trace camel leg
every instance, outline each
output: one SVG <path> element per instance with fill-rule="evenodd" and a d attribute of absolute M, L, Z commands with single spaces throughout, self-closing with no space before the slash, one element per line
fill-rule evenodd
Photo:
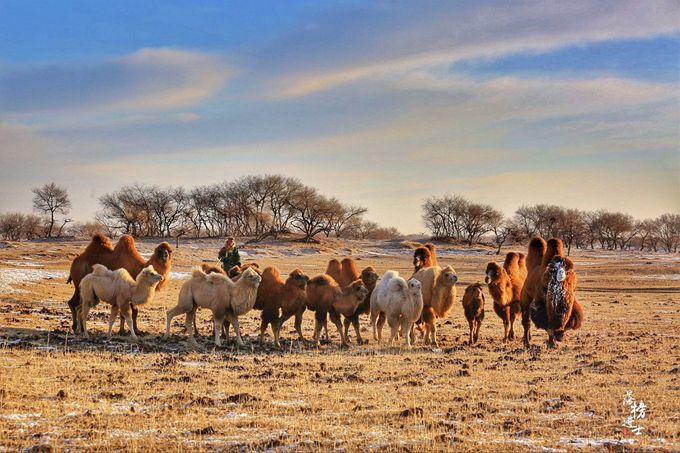
<path fill-rule="evenodd" d="M 476 320 L 475 330 L 474 337 L 474 342 L 476 343 L 478 342 L 479 332 L 481 325 L 481 320 Z"/>
<path fill-rule="evenodd" d="M 557 345 L 554 333 L 550 332 L 548 334 L 547 348 L 553 349 L 557 348 Z"/>
<path fill-rule="evenodd" d="M 266 331 L 269 321 L 264 317 L 264 313 L 263 312 L 260 327 L 260 335 L 259 342 L 260 346 L 264 346 L 264 335 Z"/>
<path fill-rule="evenodd" d="M 299 340 L 303 342 L 307 342 L 303 335 L 301 326 L 302 324 L 303 314 L 304 310 L 295 314 L 295 323 L 294 325 L 299 337 Z"/>
<path fill-rule="evenodd" d="M 333 311 L 329 312 L 331 320 L 336 326 L 338 330 L 341 340 L 341 345 L 344 347 L 348 347 L 351 345 L 347 341 L 344 335 L 343 327 L 341 317 L 339 313 Z"/>
<path fill-rule="evenodd" d="M 87 321 L 87 317 L 90 309 L 89 305 L 81 303 L 80 306 L 80 330 L 84 337 L 86 338 L 90 337 L 88 332 L 86 323 Z"/>
<path fill-rule="evenodd" d="M 388 324 L 390 328 L 390 337 L 388 342 L 388 346 L 391 346 L 396 338 L 397 338 L 399 331 L 399 327 L 400 327 L 398 319 L 392 316 L 391 316 L 389 317 L 388 318 Z"/>
<path fill-rule="evenodd" d="M 213 316 L 213 332 L 214 342 L 217 347 L 221 346 L 220 330 L 223 322 L 224 320 L 222 316 L 219 316 L 215 314 Z"/>
<path fill-rule="evenodd" d="M 372 327 L 374 340 L 378 341 L 377 328 L 377 320 L 379 316 L 379 312 L 377 311 L 371 310 L 370 315 L 370 323 Z"/>
<path fill-rule="evenodd" d="M 523 311 L 522 316 L 522 322 L 524 330 L 523 341 L 525 348 L 529 348 L 531 336 L 530 331 L 530 305 Z"/>
<path fill-rule="evenodd" d="M 504 308 L 503 316 L 504 334 L 503 342 L 504 340 L 504 342 L 508 341 L 509 337 L 510 327 L 510 306 L 508 306 Z"/>
<path fill-rule="evenodd" d="M 166 313 L 166 332 L 163 339 L 167 340 L 170 335 L 170 330 L 171 322 L 173 318 L 184 313 L 186 314 L 185 323 L 185 328 L 188 323 L 191 317 L 191 311 L 187 312 L 184 308 L 179 305 L 169 309 Z"/>
<path fill-rule="evenodd" d="M 243 341 L 240 333 L 240 329 L 238 321 L 238 317 L 232 313 L 228 312 L 226 314 L 228 320 L 232 325 L 233 323 L 236 339 L 236 341 L 239 347 L 243 347 L 245 345 Z"/>
<path fill-rule="evenodd" d="M 359 316 L 360 315 L 356 314 L 351 318 L 351 323 L 353 326 L 356 334 L 357 340 L 357 344 L 360 345 L 365 344 L 365 340 L 361 337 L 360 328 Z"/>
<path fill-rule="evenodd" d="M 508 337 L 509 340 L 514 340 L 514 324 L 516 317 L 516 311 L 512 305 L 511 304 L 510 313 L 510 327 Z"/>
<path fill-rule="evenodd" d="M 435 347 L 439 347 L 436 334 L 437 334 L 437 326 L 436 321 L 434 318 L 431 322 L 430 329 L 432 337 L 432 339 L 431 344 L 435 346 Z"/>
<path fill-rule="evenodd" d="M 129 303 L 124 305 L 121 309 L 122 314 L 124 315 L 125 321 L 130 331 L 130 335 L 134 340 L 138 340 L 138 337 L 134 329 L 132 314 L 132 307 Z"/>
<path fill-rule="evenodd" d="M 409 319 L 403 317 L 401 321 L 401 328 L 404 338 L 404 342 L 407 348 L 412 348 L 412 342 L 411 338 L 412 334 L 412 325 Z"/>
<path fill-rule="evenodd" d="M 138 328 L 137 322 L 138 314 L 139 310 L 133 305 L 131 305 L 132 313 L 132 318 L 134 330 L 136 335 L 141 335 L 142 333 Z"/>
<path fill-rule="evenodd" d="M 384 312 L 380 312 L 379 315 L 377 322 L 377 333 L 378 339 L 377 337 L 378 342 L 380 342 L 382 337 L 382 330 L 386 321 L 386 316 Z"/>
<path fill-rule="evenodd" d="M 315 312 L 315 325 L 313 339 L 316 346 L 320 346 L 320 341 L 321 331 L 325 324 L 326 324 L 327 312 L 320 309 Z"/>
<path fill-rule="evenodd" d="M 80 297 L 79 290 L 80 289 L 76 288 L 73 295 L 69 301 L 68 300 L 68 305 L 71 312 L 72 318 L 72 327 L 74 334 L 78 334 L 79 328 L 78 307 L 80 303 Z"/>
<path fill-rule="evenodd" d="M 188 339 L 190 344 L 195 347 L 198 347 L 198 344 L 195 339 L 194 332 L 196 312 L 195 308 L 188 312 L 185 318 L 185 329 L 187 332 Z"/>
<path fill-rule="evenodd" d="M 468 320 L 469 326 L 469 345 L 472 345 L 474 342 L 474 334 L 473 336 L 474 328 L 474 320 Z"/>
<path fill-rule="evenodd" d="M 110 339 L 112 336 L 112 329 L 115 322 L 118 317 L 118 307 L 115 305 L 111 305 L 111 307 L 108 325 L 108 338 Z"/>
<path fill-rule="evenodd" d="M 350 340 L 348 335 L 349 333 L 349 327 L 351 323 L 352 322 L 350 318 L 345 317 L 343 321 L 344 336 L 347 340 L 348 342 L 352 341 Z"/>

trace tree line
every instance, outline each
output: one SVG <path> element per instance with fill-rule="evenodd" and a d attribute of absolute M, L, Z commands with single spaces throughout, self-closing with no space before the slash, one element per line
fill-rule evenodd
<path fill-rule="evenodd" d="M 386 228 L 365 219 L 366 207 L 343 203 L 334 197 L 327 197 L 298 179 L 279 175 L 251 175 L 216 184 L 186 188 L 137 184 L 124 186 L 99 198 L 100 210 L 92 222 L 74 224 L 68 216 L 72 205 L 66 189 L 51 183 L 33 189 L 33 208 L 39 214 L 0 213 L 0 236 L 8 240 L 60 237 L 65 234 L 87 238 L 98 231 L 111 236 L 130 234 L 136 237 L 220 237 L 231 235 L 251 238 L 255 241 L 290 233 L 299 233 L 307 243 L 319 236 L 361 239 L 392 239 L 401 236 L 397 228 Z M 459 195 L 426 198 L 422 206 L 424 224 L 434 238 L 461 242 L 470 246 L 479 243 L 495 245 L 499 254 L 503 244 L 521 243 L 536 235 L 562 238 L 569 253 L 573 248 L 629 249 L 676 252 L 680 246 L 680 214 L 666 213 L 654 219 L 637 220 L 628 214 L 603 210 L 587 211 L 547 204 L 521 205 L 510 218 L 491 205 L 470 201 Z"/>
<path fill-rule="evenodd" d="M 140 184 L 127 185 L 116 191 L 102 195 L 99 199 L 101 209 L 97 214 L 94 222 L 73 225 L 68 231 L 72 234 L 86 236 L 99 229 L 109 235 L 130 234 L 136 237 L 223 237 L 228 235 L 254 238 L 255 241 L 292 232 L 301 233 L 304 241 L 313 241 L 318 235 L 352 238 L 390 239 L 401 235 L 395 228 L 385 228 L 364 218 L 368 209 L 356 205 L 343 203 L 336 198 L 323 195 L 314 188 L 303 184 L 299 179 L 277 175 L 249 175 L 230 181 L 187 189 L 183 187 L 164 187 Z M 51 237 L 56 222 L 55 213 L 67 215 L 71 206 L 66 193 L 66 202 L 55 203 L 54 196 L 48 197 L 52 205 L 57 205 L 57 209 L 48 212 L 49 217 L 42 219 L 37 216 L 12 213 L 0 216 L 0 234 L 9 239 L 29 238 L 42 236 Z M 39 234 L 40 227 L 29 228 L 29 217 L 31 222 L 49 226 L 49 233 Z M 71 220 L 66 219 L 56 235 L 61 235 L 63 226 Z M 33 191 L 42 191 L 53 183 Z"/>
<path fill-rule="evenodd" d="M 422 206 L 424 224 L 434 237 L 449 240 L 457 240 L 470 245 L 481 242 L 489 242 L 496 246 L 498 254 L 505 243 L 521 243 L 536 235 L 562 238 L 569 254 L 572 247 L 594 249 L 596 245 L 600 248 L 609 250 L 628 249 L 677 252 L 680 245 L 680 214 L 666 213 L 654 219 L 637 220 L 628 214 L 603 210 L 587 211 L 547 204 L 521 205 L 510 218 L 490 205 L 470 201 L 459 195 L 446 195 L 427 199 Z"/>

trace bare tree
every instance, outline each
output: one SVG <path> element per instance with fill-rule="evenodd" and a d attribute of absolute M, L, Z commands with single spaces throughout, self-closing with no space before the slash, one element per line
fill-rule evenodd
<path fill-rule="evenodd" d="M 292 226 L 300 231 L 304 234 L 304 241 L 309 242 L 318 234 L 324 231 L 327 227 L 327 223 L 329 207 L 329 200 L 316 192 L 316 190 L 310 187 L 304 187 L 297 195 L 291 203 L 295 214 L 291 222 Z"/>
<path fill-rule="evenodd" d="M 668 213 L 662 215 L 657 219 L 658 227 L 658 233 L 660 241 L 668 253 L 673 252 L 677 252 L 680 245 L 680 214 L 672 214 Z"/>
<path fill-rule="evenodd" d="M 47 237 L 51 237 L 55 222 L 55 214 L 67 215 L 72 206 L 66 189 L 57 185 L 52 182 L 31 190 L 34 194 L 33 203 L 33 208 L 49 216 L 49 222 L 46 233 Z M 65 224 L 59 230 L 59 235 Z"/>

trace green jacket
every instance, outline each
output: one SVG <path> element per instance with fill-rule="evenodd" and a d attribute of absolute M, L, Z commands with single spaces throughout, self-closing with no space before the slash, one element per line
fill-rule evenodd
<path fill-rule="evenodd" d="M 227 271 L 236 265 L 241 266 L 240 256 L 238 248 L 234 246 L 231 249 L 227 250 L 223 248 L 219 251 L 218 256 L 224 270 Z"/>

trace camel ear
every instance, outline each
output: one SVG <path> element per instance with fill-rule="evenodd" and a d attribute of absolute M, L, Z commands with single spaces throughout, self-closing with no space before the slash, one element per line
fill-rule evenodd
<path fill-rule="evenodd" d="M 572 271 L 574 267 L 573 263 L 570 259 L 565 257 L 564 260 L 565 265 L 565 269 L 567 272 Z"/>

